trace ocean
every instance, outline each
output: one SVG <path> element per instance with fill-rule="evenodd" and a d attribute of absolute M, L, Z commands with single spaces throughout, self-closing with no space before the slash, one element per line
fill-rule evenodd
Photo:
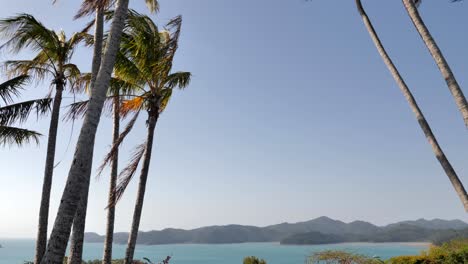
<path fill-rule="evenodd" d="M 243 257 L 250 256 L 255 256 L 265 259 L 268 264 L 291 264 L 295 263 L 300 264 L 305 262 L 306 258 L 314 252 L 333 249 L 346 250 L 371 256 L 378 256 L 383 259 L 387 259 L 393 256 L 418 254 L 423 250 L 427 249 L 428 245 L 420 243 L 352 243 L 321 245 L 296 246 L 290 245 L 281 245 L 278 243 L 244 243 L 242 244 L 223 244 L 219 245 L 205 244 L 192 244 L 158 245 L 149 246 L 143 245 L 138 245 L 135 254 L 136 258 L 141 258 L 146 257 L 154 261 L 159 261 L 163 259 L 167 256 L 172 256 L 171 264 L 242 264 Z M 34 247 L 34 241 L 22 239 L 0 239 L 0 244 L 4 247 L 0 249 L 0 264 L 23 264 L 25 261 L 33 259 Z M 84 260 L 92 260 L 102 258 L 102 243 L 86 243 L 84 249 Z M 114 258 L 123 258 L 125 250 L 125 245 L 114 245 Z"/>

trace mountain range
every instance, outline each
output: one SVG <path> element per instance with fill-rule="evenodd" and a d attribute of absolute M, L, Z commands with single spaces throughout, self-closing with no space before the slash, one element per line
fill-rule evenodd
<path fill-rule="evenodd" d="M 219 244 L 224 243 L 265 242 L 280 242 L 284 244 L 319 244 L 349 242 L 431 242 L 438 243 L 458 236 L 468 237 L 468 224 L 460 220 L 448 220 L 436 219 L 430 220 L 420 219 L 413 221 L 405 221 L 383 226 L 377 226 L 371 223 L 363 221 L 356 221 L 347 223 L 323 216 L 309 221 L 294 223 L 284 223 L 263 227 L 238 225 L 210 226 L 189 230 L 168 228 L 160 231 L 139 232 L 137 243 L 150 245 L 165 244 L 194 243 Z M 85 242 L 103 242 L 105 237 L 94 233 L 85 233 Z M 128 238 L 128 233 L 114 233 L 114 243 L 125 244 Z"/>

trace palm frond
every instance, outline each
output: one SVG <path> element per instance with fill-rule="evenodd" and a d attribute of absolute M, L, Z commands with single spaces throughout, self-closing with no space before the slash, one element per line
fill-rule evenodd
<path fill-rule="evenodd" d="M 139 115 L 139 112 L 136 112 L 134 116 L 132 118 L 128 123 L 122 132 L 119 136 L 119 138 L 113 144 L 110 150 L 106 155 L 103 160 L 97 171 L 97 177 L 99 177 L 102 173 L 105 168 L 111 161 L 116 154 L 118 149 L 125 138 L 130 132 L 132 130 Z"/>
<path fill-rule="evenodd" d="M 63 71 L 65 79 L 69 81 L 71 89 L 71 91 L 74 91 L 75 83 L 79 81 L 82 75 L 77 65 L 70 63 L 63 65 Z"/>
<path fill-rule="evenodd" d="M 5 126 L 0 126 L 0 145 L 15 145 L 20 146 L 33 142 L 36 144 L 40 143 L 39 142 L 39 137 L 42 136 L 40 133 L 33 131 L 30 130 L 13 127 Z"/>
<path fill-rule="evenodd" d="M 40 63 L 34 60 L 10 60 L 5 62 L 4 63 L 3 67 L 9 76 L 29 75 L 33 79 L 39 82 L 43 80 L 50 74 L 54 74 L 53 69 L 52 71 L 47 63 Z"/>
<path fill-rule="evenodd" d="M 115 61 L 114 72 L 116 76 L 116 77 L 128 83 L 132 83 L 136 85 L 143 86 L 142 81 L 143 72 L 140 71 L 139 67 L 124 54 L 121 52 L 122 50 L 117 53 L 116 62 Z"/>
<path fill-rule="evenodd" d="M 36 113 L 37 117 L 47 114 L 51 108 L 52 98 L 45 98 L 41 99 L 26 101 L 19 103 L 8 105 L 0 108 L 0 125 L 9 125 L 16 122 L 20 122 L 21 123 L 27 120 L 27 119 L 33 111 Z"/>
<path fill-rule="evenodd" d="M 90 94 L 90 86 L 92 75 L 91 73 L 81 73 L 71 85 L 71 91 L 74 93 L 86 93 Z"/>
<path fill-rule="evenodd" d="M 172 89 L 164 89 L 162 93 L 162 94 L 158 108 L 159 113 L 162 113 L 166 108 L 169 102 L 172 95 Z"/>
<path fill-rule="evenodd" d="M 30 48 L 35 51 L 44 50 L 51 50 L 58 46 L 59 41 L 56 35 L 53 31 L 48 29 L 31 15 L 29 14 L 21 14 L 14 17 L 0 20 L 0 32 L 4 37 L 8 39 L 4 44 L 0 46 L 0 49 L 9 49 L 12 53 L 17 53 L 26 48 Z"/>
<path fill-rule="evenodd" d="M 89 101 L 90 100 L 85 100 L 77 102 L 68 105 L 68 110 L 65 114 L 63 118 L 64 121 L 71 121 L 84 118 L 85 115 L 88 107 Z M 113 96 L 107 96 L 104 102 L 103 113 L 104 114 L 109 116 L 112 112 L 113 107 L 112 109 Z"/>
<path fill-rule="evenodd" d="M 138 96 L 132 99 L 122 101 L 120 114 L 121 114 L 122 117 L 126 117 L 130 112 L 139 112 L 142 108 L 145 102 L 145 98 L 141 96 Z"/>
<path fill-rule="evenodd" d="M 169 21 L 166 26 L 170 32 L 172 32 L 170 37 L 169 46 L 170 51 L 169 51 L 171 59 L 171 62 L 178 48 L 178 45 L 181 32 L 182 22 L 182 16 L 179 15 Z"/>
<path fill-rule="evenodd" d="M 24 85 L 31 79 L 28 75 L 21 75 L 11 79 L 0 84 L 0 97 L 6 104 L 12 102 L 14 95 L 15 97 L 19 96 L 20 90 L 22 90 Z"/>
<path fill-rule="evenodd" d="M 128 165 L 122 170 L 118 177 L 118 182 L 115 189 L 114 193 L 112 195 L 116 204 L 118 202 L 124 193 L 128 185 L 131 181 L 146 150 L 146 141 L 134 148 L 133 154 L 130 160 Z M 114 204 L 108 206 L 114 206 Z"/>
<path fill-rule="evenodd" d="M 85 101 L 81 101 L 70 104 L 68 107 L 69 108 L 65 115 L 63 119 L 65 121 L 70 121 L 78 119 L 83 118 L 86 113 L 89 101 L 90 100 L 83 100 Z"/>
<path fill-rule="evenodd" d="M 167 77 L 166 84 L 166 88 L 171 89 L 178 87 L 178 88 L 183 89 L 187 87 L 190 83 L 191 79 L 191 75 L 192 76 L 190 72 L 176 72 L 171 74 Z"/>
<path fill-rule="evenodd" d="M 150 12 L 154 13 L 159 11 L 160 5 L 159 7 L 159 2 L 156 0 L 145 0 L 147 6 Z"/>
<path fill-rule="evenodd" d="M 94 13 L 96 9 L 100 8 L 102 9 L 106 9 L 108 8 L 115 3 L 115 0 L 84 0 L 80 8 L 74 18 L 76 19 L 79 18 L 90 15 Z"/>
<path fill-rule="evenodd" d="M 108 92 L 109 96 L 114 96 L 118 95 L 123 96 L 128 96 L 133 95 L 133 93 L 140 91 L 144 91 L 141 86 L 142 84 L 137 83 L 133 83 L 117 77 L 112 77 L 110 81 L 110 86 Z"/>

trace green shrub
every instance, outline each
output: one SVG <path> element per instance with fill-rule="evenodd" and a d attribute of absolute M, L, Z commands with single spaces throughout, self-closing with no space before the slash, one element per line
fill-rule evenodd
<path fill-rule="evenodd" d="M 243 263 L 244 264 L 267 264 L 265 260 L 261 259 L 258 259 L 258 258 L 254 256 L 252 256 L 244 258 Z"/>
<path fill-rule="evenodd" d="M 387 262 L 390 264 L 457 264 L 468 263 L 468 239 L 461 239 L 459 240 L 455 240 L 445 243 L 441 246 L 431 246 L 427 252 L 423 252 L 418 256 L 401 256 L 392 258 Z"/>
<path fill-rule="evenodd" d="M 331 264 L 344 264 L 342 263 L 349 264 L 380 264 L 384 262 L 378 258 L 375 258 L 363 255 L 345 251 L 331 250 L 326 251 L 318 252 L 314 254 L 308 259 L 308 263 L 313 264 L 311 263 L 318 264 L 324 263 Z"/>

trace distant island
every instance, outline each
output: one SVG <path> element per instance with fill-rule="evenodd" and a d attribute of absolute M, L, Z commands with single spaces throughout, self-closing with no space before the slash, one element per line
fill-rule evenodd
<path fill-rule="evenodd" d="M 296 223 L 285 223 L 263 227 L 237 225 L 211 226 L 188 230 L 170 228 L 159 231 L 139 232 L 137 244 L 155 245 L 162 244 L 181 244 L 185 243 L 200 244 L 219 244 L 257 242 L 279 242 L 285 245 L 325 244 L 351 242 L 431 242 L 436 244 L 457 237 L 468 237 L 468 224 L 460 220 L 445 220 L 439 219 L 427 220 L 423 219 L 400 222 L 384 226 L 377 226 L 365 221 L 356 221 L 348 223 L 326 217 L 320 217 L 309 221 Z M 85 242 L 103 242 L 105 237 L 94 233 L 85 233 Z M 128 239 L 128 233 L 115 233 L 114 242 L 118 244 L 126 244 Z"/>

